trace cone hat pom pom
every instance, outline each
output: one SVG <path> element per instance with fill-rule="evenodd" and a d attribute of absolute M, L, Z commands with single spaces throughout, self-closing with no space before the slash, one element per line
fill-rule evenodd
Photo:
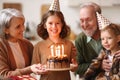
<path fill-rule="evenodd" d="M 59 0 L 53 0 L 53 1 L 49 9 L 49 10 L 56 11 L 60 11 L 60 9 Z"/>
<path fill-rule="evenodd" d="M 111 24 L 111 22 L 102 15 L 97 12 L 96 12 L 98 23 L 98 25 L 100 30 Z"/>

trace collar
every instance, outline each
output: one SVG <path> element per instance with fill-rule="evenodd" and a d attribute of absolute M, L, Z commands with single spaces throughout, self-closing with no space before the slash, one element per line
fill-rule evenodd
<path fill-rule="evenodd" d="M 90 36 L 87 36 L 87 43 L 89 43 L 92 39 Z"/>
<path fill-rule="evenodd" d="M 62 39 L 57 43 L 55 43 L 51 40 L 49 38 L 47 39 L 46 40 L 47 45 L 48 43 L 48 47 L 49 47 L 54 44 L 64 44 L 65 46 L 65 41 L 67 40 Z"/>
<path fill-rule="evenodd" d="M 87 43 L 89 43 L 92 39 L 95 40 L 93 38 L 89 36 L 87 36 Z M 100 41 L 101 39 L 100 38 L 97 40 L 94 41 Z"/>

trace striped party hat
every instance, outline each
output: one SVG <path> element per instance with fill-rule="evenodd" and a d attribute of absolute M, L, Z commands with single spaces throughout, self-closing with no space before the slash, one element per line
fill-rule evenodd
<path fill-rule="evenodd" d="M 100 30 L 111 24 L 111 22 L 102 15 L 97 12 L 96 12 L 98 23 L 98 25 Z"/>
<path fill-rule="evenodd" d="M 53 0 L 53 1 L 49 9 L 49 10 L 56 11 L 60 11 L 60 9 L 59 0 Z"/>

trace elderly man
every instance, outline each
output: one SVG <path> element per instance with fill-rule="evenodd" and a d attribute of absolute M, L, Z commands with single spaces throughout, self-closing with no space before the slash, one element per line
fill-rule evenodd
<path fill-rule="evenodd" d="M 81 4 L 80 13 L 80 24 L 82 31 L 83 32 L 79 34 L 75 41 L 75 45 L 77 49 L 77 56 L 78 66 L 78 70 L 75 72 L 81 76 L 83 76 L 83 75 L 91 63 L 93 61 L 91 60 L 97 57 L 99 53 L 102 48 L 100 38 L 100 32 L 98 26 L 97 18 L 96 16 L 96 12 L 97 12 L 101 13 L 101 9 L 100 6 L 94 3 L 86 3 L 82 5 Z"/>
<path fill-rule="evenodd" d="M 80 13 L 80 24 L 82 31 L 83 32 L 79 34 L 75 41 L 75 45 L 77 49 L 77 56 L 78 66 L 78 70 L 75 72 L 81 76 L 83 76 L 89 66 L 92 62 L 92 60 L 96 58 L 100 52 L 102 48 L 100 37 L 100 31 L 98 27 L 98 23 L 97 19 L 96 12 L 101 13 L 101 9 L 99 5 L 95 4 L 96 3 L 88 2 L 90 3 L 86 3 L 82 5 L 81 4 Z M 109 71 L 111 67 L 110 63 L 109 65 L 110 60 L 108 59 L 104 59 L 102 62 L 101 68 L 106 71 Z M 117 59 L 120 59 L 120 50 L 115 53 L 115 57 L 117 57 Z M 98 72 L 94 74 L 92 74 L 93 79 L 95 77 L 99 71 L 95 71 Z M 89 80 L 91 80 L 90 78 Z"/>

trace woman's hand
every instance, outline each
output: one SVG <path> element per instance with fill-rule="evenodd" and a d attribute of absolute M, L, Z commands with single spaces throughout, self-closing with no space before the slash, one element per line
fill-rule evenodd
<path fill-rule="evenodd" d="M 47 68 L 46 70 L 46 65 L 38 64 L 33 64 L 31 67 L 32 72 L 36 74 L 47 74 L 48 72 Z"/>

